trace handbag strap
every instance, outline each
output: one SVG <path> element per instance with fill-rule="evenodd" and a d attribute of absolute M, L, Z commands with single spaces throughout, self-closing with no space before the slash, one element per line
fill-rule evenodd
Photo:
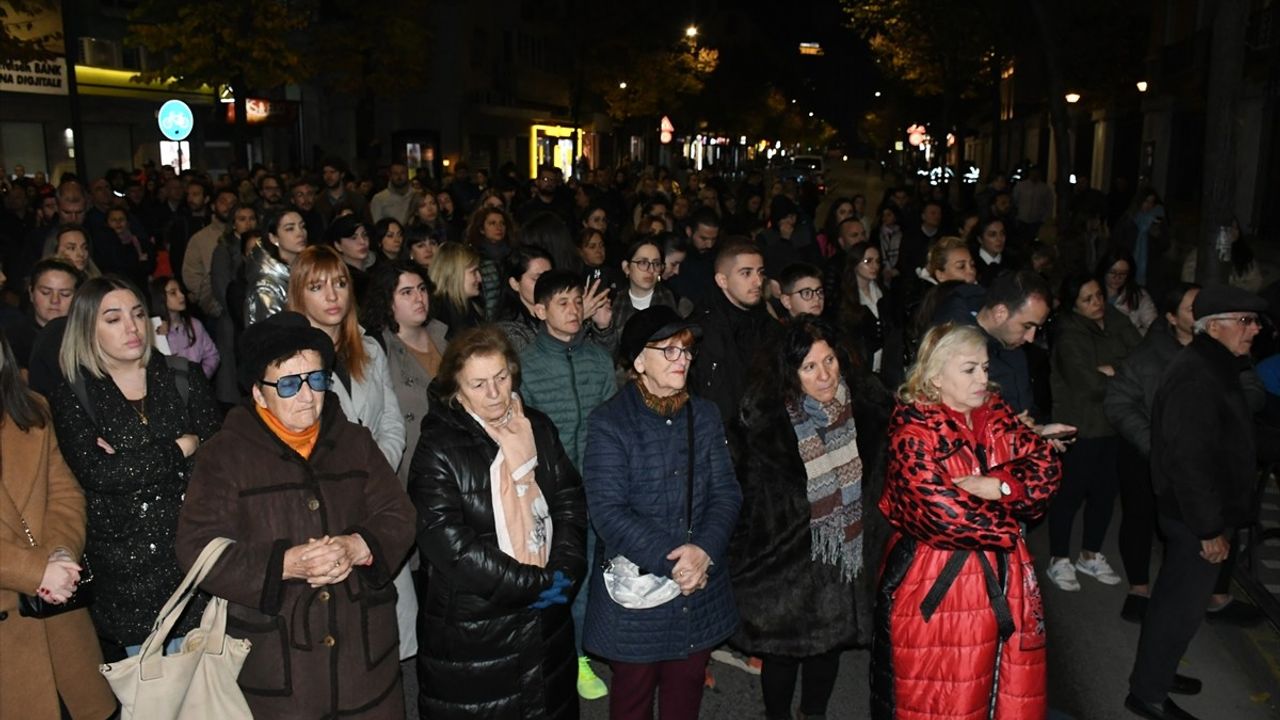
<path fill-rule="evenodd" d="M 687 533 L 686 542 L 692 542 L 693 534 L 693 507 L 694 489 L 693 484 L 695 457 L 694 452 L 694 432 L 693 399 L 689 398 L 686 405 L 688 447 L 688 455 L 686 505 Z"/>
<path fill-rule="evenodd" d="M 145 640 L 140 652 L 140 663 L 146 665 L 150 658 L 160 654 L 165 644 L 165 640 L 194 595 L 195 589 L 207 576 L 222 554 L 235 541 L 222 537 L 211 539 L 198 557 L 185 577 L 157 615 L 151 634 Z"/>

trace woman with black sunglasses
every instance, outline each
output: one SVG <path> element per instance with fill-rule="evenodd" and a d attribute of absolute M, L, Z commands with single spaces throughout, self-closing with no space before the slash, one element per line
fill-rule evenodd
<path fill-rule="evenodd" d="M 251 401 L 230 411 L 222 430 L 209 440 L 196 465 L 178 524 L 176 546 L 179 563 L 188 568 L 211 539 L 222 536 L 235 540 L 201 587 L 228 600 L 227 634 L 250 640 L 253 648 L 237 679 L 255 718 L 297 718 L 340 715 L 364 718 L 404 718 L 404 704 L 399 671 L 396 593 L 392 581 L 412 542 L 415 516 L 411 502 L 369 431 L 347 419 L 335 396 L 328 393 L 335 354 L 333 340 L 298 313 L 284 311 L 249 327 L 243 335 L 239 380 L 251 393 Z"/>

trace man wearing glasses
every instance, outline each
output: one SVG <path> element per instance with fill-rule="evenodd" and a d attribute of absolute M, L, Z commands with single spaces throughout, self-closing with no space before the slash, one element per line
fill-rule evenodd
<path fill-rule="evenodd" d="M 784 320 L 801 315 L 821 316 L 825 307 L 825 292 L 822 279 L 822 271 L 817 267 L 808 263 L 794 263 L 783 269 L 776 282 L 778 298 L 786 314 Z"/>
<path fill-rule="evenodd" d="M 1195 718 L 1168 698 L 1169 693 L 1199 693 L 1200 681 L 1175 675 L 1179 662 L 1200 625 L 1222 565 L 1230 556 L 1230 538 L 1234 530 L 1248 521 L 1256 474 L 1257 450 L 1254 425 L 1239 373 L 1247 361 L 1267 303 L 1256 295 L 1223 284 L 1203 288 L 1193 303 L 1194 338 L 1169 365 L 1156 392 L 1151 419 L 1151 471 L 1159 524 L 1166 538 L 1165 560 L 1156 581 L 1144 620 L 1125 706 L 1145 718 Z"/>

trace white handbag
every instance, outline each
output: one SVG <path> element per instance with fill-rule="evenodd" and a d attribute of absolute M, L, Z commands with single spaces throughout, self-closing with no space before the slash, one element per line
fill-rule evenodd
<path fill-rule="evenodd" d="M 226 548 L 235 541 L 225 538 L 215 538 L 208 543 L 182 582 L 161 610 L 139 654 L 99 668 L 122 705 L 121 720 L 191 720 L 210 718 L 222 720 L 252 720 L 252 715 L 236 680 L 250 650 L 250 641 L 225 636 L 227 600 L 214 596 L 203 613 L 200 626 L 186 635 L 179 654 L 163 655 L 165 640 L 190 601 L 199 583 L 203 581 Z"/>

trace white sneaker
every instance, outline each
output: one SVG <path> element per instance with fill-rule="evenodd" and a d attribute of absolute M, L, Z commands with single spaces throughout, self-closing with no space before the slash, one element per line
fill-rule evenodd
<path fill-rule="evenodd" d="M 1080 590 L 1081 586 L 1076 577 L 1076 569 L 1068 558 L 1052 559 L 1046 574 L 1050 581 L 1061 590 L 1071 592 Z"/>
<path fill-rule="evenodd" d="M 1085 559 L 1082 554 L 1075 564 L 1075 568 L 1079 572 L 1092 577 L 1105 585 L 1116 585 L 1121 582 L 1121 578 L 1109 564 L 1102 553 L 1095 553 L 1093 559 Z"/>

